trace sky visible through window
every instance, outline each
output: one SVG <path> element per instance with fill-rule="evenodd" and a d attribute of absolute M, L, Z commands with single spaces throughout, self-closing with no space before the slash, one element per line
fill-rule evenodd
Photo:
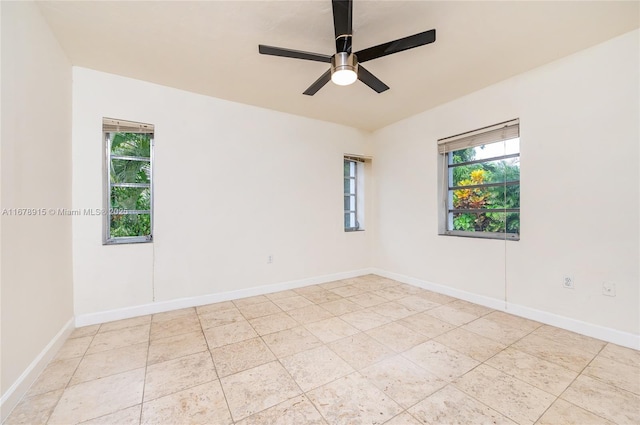
<path fill-rule="evenodd" d="M 475 148 L 475 153 L 474 160 L 480 160 L 499 156 L 517 153 L 519 152 L 519 138 L 514 138 L 503 142 L 488 144 L 483 146 L 479 146 Z M 515 158 L 518 160 L 520 158 Z"/>

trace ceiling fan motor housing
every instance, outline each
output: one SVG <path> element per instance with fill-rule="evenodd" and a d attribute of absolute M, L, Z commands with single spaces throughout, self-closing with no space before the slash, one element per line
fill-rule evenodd
<path fill-rule="evenodd" d="M 332 80 L 336 81 L 333 74 L 340 73 L 354 73 L 357 77 L 357 72 L 358 64 L 356 56 L 352 53 L 342 52 L 337 52 L 331 59 L 331 68 Z"/>

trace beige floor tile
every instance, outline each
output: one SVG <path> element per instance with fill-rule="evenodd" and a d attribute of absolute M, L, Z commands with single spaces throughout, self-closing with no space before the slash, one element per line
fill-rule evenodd
<path fill-rule="evenodd" d="M 287 311 L 301 308 L 313 305 L 314 303 L 302 296 L 296 295 L 294 296 L 285 298 L 281 298 L 272 300 L 274 303 L 284 311 Z"/>
<path fill-rule="evenodd" d="M 428 300 L 442 305 L 455 301 L 457 299 L 450 296 L 443 294 L 427 290 L 417 295 Z"/>
<path fill-rule="evenodd" d="M 389 323 L 392 319 L 381 315 L 369 310 L 361 310 L 339 316 L 339 318 L 350 324 L 357 329 L 364 331 Z"/>
<path fill-rule="evenodd" d="M 261 295 L 257 296 L 250 297 L 234 300 L 232 301 L 236 307 L 244 307 L 255 304 L 267 302 L 270 300 L 266 297 L 267 296 Z"/>
<path fill-rule="evenodd" d="M 537 425 L 613 425 L 613 423 L 603 418 L 561 399 L 557 399 L 535 424 Z"/>
<path fill-rule="evenodd" d="M 98 331 L 101 325 L 99 324 L 95 324 L 97 325 L 93 325 L 76 328 L 69 337 L 69 339 L 84 337 L 90 336 L 94 336 Z"/>
<path fill-rule="evenodd" d="M 325 343 L 331 342 L 360 332 L 357 329 L 337 317 L 333 318 L 327 319 L 305 325 L 307 329 L 319 339 Z"/>
<path fill-rule="evenodd" d="M 235 424 L 238 425 L 328 425 L 313 405 L 305 396 L 297 396 L 245 419 Z"/>
<path fill-rule="evenodd" d="M 193 333 L 178 335 L 173 337 L 158 339 L 150 342 L 147 364 L 153 364 L 200 352 L 207 351 L 208 347 L 202 332 L 193 332 Z"/>
<path fill-rule="evenodd" d="M 399 284 L 395 286 L 395 287 L 404 292 L 408 295 L 416 295 L 427 291 L 423 289 L 416 286 L 404 283 L 399 283 Z"/>
<path fill-rule="evenodd" d="M 565 341 L 559 341 L 543 337 L 536 335 L 530 334 L 514 343 L 512 346 L 517 349 L 547 360 L 574 371 L 579 372 L 595 357 L 595 353 L 590 353 L 584 350 L 579 346 L 574 346 L 570 343 Z"/>
<path fill-rule="evenodd" d="M 295 327 L 299 325 L 296 321 L 289 316 L 286 312 L 280 312 L 272 315 L 260 317 L 249 321 L 258 334 L 259 335 L 264 335 Z"/>
<path fill-rule="evenodd" d="M 394 286 L 386 287 L 380 290 L 372 291 L 372 293 L 385 299 L 389 301 L 392 301 L 406 297 L 408 294 L 404 291 Z"/>
<path fill-rule="evenodd" d="M 450 385 L 445 387 L 409 409 L 408 412 L 425 424 L 477 424 L 516 425 L 516 423 L 493 409 L 469 396 Z"/>
<path fill-rule="evenodd" d="M 124 347 L 141 343 L 147 343 L 149 339 L 150 322 L 148 324 L 120 329 L 107 332 L 102 332 L 102 326 L 100 331 L 93 339 L 86 353 L 87 354 L 92 354 L 103 351 Z"/>
<path fill-rule="evenodd" d="M 483 318 L 508 326 L 526 331 L 529 333 L 541 326 L 543 324 L 538 322 L 524 318 L 510 314 L 506 312 L 497 311 L 493 311 L 485 316 Z"/>
<path fill-rule="evenodd" d="M 353 302 L 365 308 L 372 307 L 384 303 L 388 302 L 388 300 L 374 294 L 366 292 L 361 294 L 349 297 L 348 300 Z"/>
<path fill-rule="evenodd" d="M 414 418 L 411 414 L 405 412 L 396 416 L 390 420 L 384 423 L 384 425 L 421 425 L 421 422 Z"/>
<path fill-rule="evenodd" d="M 94 338 L 93 336 L 88 336 L 86 337 L 82 337 L 71 339 L 67 339 L 55 356 L 54 361 L 74 358 L 83 356 L 87 351 Z"/>
<path fill-rule="evenodd" d="M 434 341 L 428 341 L 419 345 L 404 353 L 403 356 L 443 379 L 450 381 L 466 373 L 470 370 L 477 366 L 479 362 L 463 354 Z"/>
<path fill-rule="evenodd" d="M 182 334 L 194 332 L 201 330 L 200 321 L 193 308 L 193 314 L 186 314 L 171 318 L 164 318 L 152 322 L 150 336 L 151 340 L 170 337 Z"/>
<path fill-rule="evenodd" d="M 354 371 L 354 369 L 350 366 L 335 353 L 325 346 L 321 346 L 307 351 L 301 352 L 291 356 L 280 359 L 281 363 L 288 371 L 301 388 L 305 392 L 335 380 Z"/>
<path fill-rule="evenodd" d="M 177 392 L 198 385 L 215 380 L 217 377 L 213 362 L 209 351 L 205 351 L 175 359 L 149 365 L 147 369 L 145 382 L 144 397 L 145 402 Z"/>
<path fill-rule="evenodd" d="M 232 309 L 236 309 L 235 304 L 231 301 L 226 301 L 217 303 L 204 305 L 196 307 L 197 314 L 199 315 L 215 313 L 220 313 L 220 312 Z"/>
<path fill-rule="evenodd" d="M 327 282 L 322 284 L 316 285 L 319 287 L 326 290 L 330 290 L 336 288 L 348 285 L 350 284 L 348 281 L 344 280 L 336 280 L 338 281 Z"/>
<path fill-rule="evenodd" d="M 344 299 L 342 297 L 332 292 L 325 290 L 321 289 L 321 290 L 313 292 L 303 293 L 298 292 L 312 302 L 318 304 L 331 302 L 340 300 Z"/>
<path fill-rule="evenodd" d="M 578 373 L 513 348 L 509 347 L 492 358 L 486 361 L 486 364 L 500 371 L 519 379 L 545 391 L 558 396 L 567 388 L 576 377 Z"/>
<path fill-rule="evenodd" d="M 629 348 L 623 347 L 610 343 L 608 343 L 600 353 L 599 356 L 605 357 L 630 366 L 640 367 L 640 351 Z"/>
<path fill-rule="evenodd" d="M 263 336 L 262 338 L 276 356 L 280 358 L 311 349 L 322 345 L 322 342 L 304 327 L 298 327 Z"/>
<path fill-rule="evenodd" d="M 250 324 L 246 321 L 239 321 L 239 322 L 207 329 L 204 332 L 210 349 L 219 347 L 252 338 L 257 337 L 258 335 Z"/>
<path fill-rule="evenodd" d="M 412 362 L 401 356 L 394 356 L 361 370 L 361 374 L 393 400 L 405 408 L 410 407 L 446 385 L 446 382 Z"/>
<path fill-rule="evenodd" d="M 561 341 L 566 344 L 586 352 L 594 354 L 598 354 L 606 344 L 606 342 L 593 338 L 575 333 L 570 331 L 547 325 L 543 325 L 534 330 L 532 334 L 550 339 L 556 341 Z"/>
<path fill-rule="evenodd" d="M 335 341 L 329 344 L 330 348 L 355 369 L 359 370 L 391 356 L 395 354 L 391 349 L 386 347 L 369 336 L 365 333 L 360 333 Z"/>
<path fill-rule="evenodd" d="M 200 385 L 144 403 L 142 411 L 142 424 L 200 424 L 207 425 L 211 424 L 222 425 L 228 425 L 232 424 L 230 413 L 227 407 L 222 389 L 218 380 L 214 380 L 205 384 Z"/>
<path fill-rule="evenodd" d="M 340 315 L 349 313 L 363 309 L 363 307 L 347 299 L 338 300 L 320 304 L 320 306 L 328 311 L 334 315 L 338 316 Z"/>
<path fill-rule="evenodd" d="M 410 295 L 399 299 L 395 301 L 395 302 L 415 312 L 422 312 L 430 309 L 435 308 L 440 306 L 440 304 L 428 300 L 423 297 L 416 295 Z"/>
<path fill-rule="evenodd" d="M 465 324 L 462 328 L 498 342 L 507 345 L 509 345 L 520 339 L 530 333 L 530 330 L 517 328 L 514 327 L 501 322 L 490 320 L 486 316 Z"/>
<path fill-rule="evenodd" d="M 378 281 L 374 281 L 370 280 L 372 281 L 363 281 L 353 284 L 354 287 L 361 289 L 368 292 L 384 289 L 384 288 L 389 286 L 386 282 Z"/>
<path fill-rule="evenodd" d="M 411 315 L 397 322 L 429 338 L 433 338 L 455 328 L 455 326 L 429 315 L 425 312 Z"/>
<path fill-rule="evenodd" d="M 211 351 L 216 368 L 220 377 L 226 376 L 248 369 L 273 361 L 275 357 L 271 351 L 262 340 L 261 338 L 254 338 L 213 349 Z"/>
<path fill-rule="evenodd" d="M 252 304 L 238 307 L 244 317 L 248 320 L 273 314 L 278 313 L 282 311 L 277 305 L 270 301 L 266 301 L 268 302 Z"/>
<path fill-rule="evenodd" d="M 366 380 L 366 379 L 356 372 L 343 378 L 325 385 L 306 394 L 330 425 L 375 425 L 382 424 L 401 412 L 402 408 L 385 394 Z"/>
<path fill-rule="evenodd" d="M 640 397 L 634 394 L 585 375 L 580 375 L 561 396 L 561 398 L 589 411 L 618 424 L 636 424 L 640 423 Z"/>
<path fill-rule="evenodd" d="M 448 306 L 467 313 L 480 317 L 484 316 L 496 310 L 466 301 L 462 300 L 456 300 L 448 304 Z"/>
<path fill-rule="evenodd" d="M 293 289 L 294 294 L 305 296 L 308 299 L 308 295 L 315 294 L 323 293 L 324 292 L 328 292 L 327 290 L 323 288 L 318 285 L 309 285 L 311 286 L 307 286 L 299 288 Z"/>
<path fill-rule="evenodd" d="M 106 415 L 81 423 L 81 425 L 137 425 L 140 423 L 141 409 L 142 405 L 140 404 Z"/>
<path fill-rule="evenodd" d="M 352 285 L 346 285 L 348 286 L 343 286 L 331 289 L 330 292 L 334 292 L 333 293 L 345 298 L 350 297 L 364 293 L 365 293 L 365 290 L 359 288 Z"/>
<path fill-rule="evenodd" d="M 396 352 L 402 352 L 411 349 L 411 348 L 428 340 L 426 336 L 414 331 L 411 329 L 398 322 L 393 322 L 370 330 L 365 333 Z"/>
<path fill-rule="evenodd" d="M 145 325 L 150 324 L 151 320 L 151 315 L 141 316 L 132 318 L 109 322 L 107 323 L 103 323 L 99 329 L 99 333 L 107 332 Z"/>
<path fill-rule="evenodd" d="M 148 346 L 147 342 L 133 345 L 86 355 L 82 360 L 68 385 L 75 385 L 84 382 L 120 373 L 134 369 L 142 368 L 146 365 Z"/>
<path fill-rule="evenodd" d="M 503 373 L 486 365 L 481 365 L 455 381 L 454 385 L 460 390 L 482 402 L 520 424 L 533 424 L 554 401 L 556 397 L 533 386 Z"/>
<path fill-rule="evenodd" d="M 493 356 L 506 347 L 505 345 L 490 339 L 478 335 L 461 328 L 457 328 L 435 338 L 434 340 L 441 343 L 474 359 L 482 362 Z"/>
<path fill-rule="evenodd" d="M 233 308 L 217 312 L 205 313 L 199 315 L 200 322 L 202 329 L 207 329 L 215 327 L 227 325 L 238 322 L 242 321 L 242 322 L 246 321 L 246 320 L 240 311 L 234 307 Z"/>
<path fill-rule="evenodd" d="M 305 307 L 288 311 L 288 314 L 299 323 L 304 324 L 310 323 L 326 319 L 333 317 L 331 313 L 321 307 L 317 305 L 312 305 Z"/>
<path fill-rule="evenodd" d="M 286 291 L 281 291 L 268 294 L 265 295 L 268 299 L 272 301 L 280 299 L 292 297 L 300 295 L 297 293 L 293 291 L 295 290 L 284 290 Z"/>
<path fill-rule="evenodd" d="M 380 304 L 370 309 L 380 314 L 393 320 L 397 320 L 405 318 L 412 315 L 416 313 L 415 311 L 410 309 L 405 306 L 392 301 L 386 303 Z"/>
<path fill-rule="evenodd" d="M 633 366 L 627 365 L 598 355 L 587 367 L 583 372 L 583 374 L 600 380 L 604 382 L 617 387 L 634 393 L 640 396 L 640 364 Z"/>
<path fill-rule="evenodd" d="M 63 392 L 62 388 L 58 390 L 36 395 L 32 397 L 22 399 L 9 415 L 2 425 L 26 425 L 45 424 L 49 418 Z"/>
<path fill-rule="evenodd" d="M 76 358 L 54 361 L 48 365 L 27 392 L 27 397 L 31 397 L 37 395 L 60 389 L 64 389 L 68 384 L 82 358 L 77 356 Z"/>
<path fill-rule="evenodd" d="M 195 307 L 186 308 L 175 310 L 154 314 L 152 317 L 152 324 L 156 322 L 161 322 L 174 320 L 178 318 L 186 319 L 188 317 L 192 317 L 197 315 Z M 152 326 L 152 332 L 153 330 L 153 324 Z"/>
<path fill-rule="evenodd" d="M 301 394 L 298 386 L 279 362 L 275 361 L 225 377 L 220 379 L 234 421 L 238 421 Z"/>
<path fill-rule="evenodd" d="M 478 318 L 477 315 L 454 308 L 448 304 L 432 309 L 428 310 L 424 313 L 456 326 L 460 326 L 472 321 Z"/>
<path fill-rule="evenodd" d="M 142 402 L 145 369 L 141 368 L 104 378 L 86 382 L 67 388 L 62 395 L 49 420 L 48 424 L 73 424 L 95 418 L 124 409 Z"/>

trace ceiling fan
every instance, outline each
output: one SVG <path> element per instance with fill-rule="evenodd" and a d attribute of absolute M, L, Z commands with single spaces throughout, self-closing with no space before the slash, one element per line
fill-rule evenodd
<path fill-rule="evenodd" d="M 352 52 L 352 0 L 332 0 L 336 50 L 336 55 L 326 55 L 264 45 L 259 45 L 259 53 L 269 55 L 330 63 L 332 67 L 323 74 L 310 86 L 304 91 L 305 95 L 312 96 L 330 80 L 339 85 L 350 85 L 358 79 L 378 93 L 388 90 L 388 86 L 364 68 L 361 63 L 395 53 L 432 43 L 436 40 L 436 31 L 433 29 L 413 35 L 364 49 L 357 52 Z"/>

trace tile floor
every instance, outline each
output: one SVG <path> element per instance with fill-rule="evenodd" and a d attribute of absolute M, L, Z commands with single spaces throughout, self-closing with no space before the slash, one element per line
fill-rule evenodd
<path fill-rule="evenodd" d="M 514 424 L 640 424 L 640 352 L 635 351 L 376 276 L 371 275 L 266 295 L 113 322 L 76 329 L 7 420 L 6 424 L 233 424 L 244 425 L 275 424 L 377 424 L 400 425 L 469 423 Z"/>

